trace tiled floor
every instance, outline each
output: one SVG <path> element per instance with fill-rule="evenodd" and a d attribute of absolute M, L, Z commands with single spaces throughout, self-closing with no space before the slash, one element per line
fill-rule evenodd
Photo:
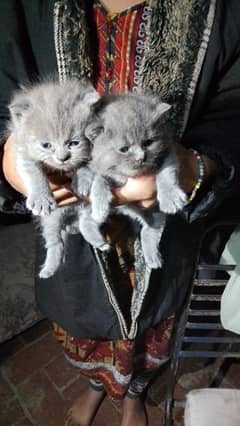
<path fill-rule="evenodd" d="M 13 339 L 0 345 L 0 426 L 62 426 L 65 413 L 73 401 L 87 385 L 86 381 L 79 376 L 78 370 L 67 363 L 62 353 L 59 345 L 55 340 L 49 323 L 45 320 Z M 216 368 L 215 364 L 204 365 L 199 361 L 189 361 L 183 364 L 176 389 L 176 397 L 181 398 L 192 388 L 208 386 L 210 377 Z M 168 375 L 166 367 L 149 389 L 146 405 L 149 418 L 149 426 L 162 426 L 163 404 Z M 94 421 L 94 426 L 116 426 L 120 424 L 120 413 L 121 405 L 106 398 Z M 224 376 L 220 381 L 220 386 L 231 387 L 240 387 L 240 365 L 237 361 L 227 366 Z M 175 413 L 176 426 L 183 425 L 182 411 Z"/>

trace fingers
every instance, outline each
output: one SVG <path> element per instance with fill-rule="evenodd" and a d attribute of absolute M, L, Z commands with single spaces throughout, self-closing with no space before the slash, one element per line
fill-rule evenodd
<path fill-rule="evenodd" d="M 57 186 L 55 190 L 53 190 L 53 194 L 54 198 L 59 206 L 66 206 L 70 204 L 82 202 L 80 201 L 89 201 L 87 197 L 78 197 L 71 191 L 65 186 L 60 186 L 62 187 Z"/>
<path fill-rule="evenodd" d="M 78 202 L 79 200 L 76 195 L 72 192 L 71 187 L 71 180 L 68 176 L 55 173 L 48 173 L 47 176 L 49 186 L 53 194 L 54 198 L 59 206 L 64 206 Z"/>
<path fill-rule="evenodd" d="M 58 205 L 61 206 L 69 204 L 71 204 L 78 201 L 78 198 L 69 190 L 64 187 L 58 187 L 52 191 L 53 193 L 54 198 Z"/>
<path fill-rule="evenodd" d="M 144 208 L 151 208 L 155 206 L 156 204 L 156 198 L 152 198 L 152 199 L 140 201 L 141 202 L 136 203 L 139 207 Z"/>

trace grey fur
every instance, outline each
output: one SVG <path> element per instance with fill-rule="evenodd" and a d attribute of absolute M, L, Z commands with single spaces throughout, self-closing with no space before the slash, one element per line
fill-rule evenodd
<path fill-rule="evenodd" d="M 91 176 L 86 166 L 91 150 L 91 146 L 83 133 L 89 116 L 91 106 L 100 97 L 89 83 L 80 81 L 76 79 L 70 79 L 61 84 L 57 81 L 50 80 L 21 90 L 15 94 L 9 106 L 11 117 L 9 125 L 9 131 L 14 134 L 14 144 L 16 155 L 16 164 L 17 170 L 24 182 L 28 194 L 26 204 L 35 216 L 39 216 L 47 250 L 45 262 L 39 274 L 40 278 L 47 278 L 55 272 L 60 264 L 64 259 L 64 243 L 66 236 L 66 230 L 71 230 L 73 226 L 78 231 L 82 226 L 80 222 L 82 217 L 84 230 L 86 221 L 85 216 L 89 209 L 84 203 L 72 206 L 58 208 L 48 185 L 43 168 L 65 172 L 71 171 L 76 172 L 73 181 L 74 191 L 79 195 L 86 195 L 91 184 Z M 90 239 L 96 240 L 99 244 L 104 246 L 105 242 L 96 225 L 90 229 Z M 81 181 L 81 189 L 78 188 L 78 181 Z M 86 237 L 89 234 L 85 230 Z"/>
<path fill-rule="evenodd" d="M 95 175 L 91 189 L 90 196 L 92 207 L 92 218 L 100 225 L 106 221 L 110 212 L 129 216 L 141 225 L 141 242 L 146 264 L 151 268 L 157 268 L 161 266 L 162 262 L 158 247 L 165 224 L 165 214 L 174 214 L 183 208 L 187 201 L 186 195 L 178 185 L 178 165 L 171 132 L 167 118 L 167 113 L 170 108 L 168 104 L 164 103 L 155 95 L 130 94 L 125 95 L 113 95 L 100 99 L 95 105 L 92 120 L 86 128 L 85 134 L 93 144 L 91 159 L 89 167 Z M 157 195 L 160 211 L 145 211 L 135 206 L 121 206 L 111 209 L 110 204 L 112 200 L 111 185 L 123 185 L 129 177 L 137 176 L 147 172 L 156 173 Z"/>

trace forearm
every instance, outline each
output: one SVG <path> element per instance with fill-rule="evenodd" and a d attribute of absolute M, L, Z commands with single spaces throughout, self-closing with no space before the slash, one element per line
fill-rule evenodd
<path fill-rule="evenodd" d="M 2 167 L 4 176 L 8 183 L 17 191 L 26 196 L 26 189 L 23 181 L 18 174 L 16 170 L 15 162 L 15 158 L 13 146 L 12 142 L 13 138 L 13 135 L 11 135 L 4 144 L 3 149 Z"/>

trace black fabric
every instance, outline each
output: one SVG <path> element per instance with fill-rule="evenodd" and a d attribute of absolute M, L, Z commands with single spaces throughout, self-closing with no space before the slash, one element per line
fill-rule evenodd
<path fill-rule="evenodd" d="M 11 97 L 12 92 L 17 89 L 21 85 L 35 80 L 51 74 L 57 71 L 56 58 L 54 47 L 53 20 L 53 9 L 54 1 L 35 1 L 33 2 L 17 0 L 3 0 L 0 4 L 0 27 L 1 31 L 0 44 L 1 63 L 0 72 L 1 97 L 0 100 L 0 134 L 2 137 L 5 133 L 6 120 L 8 117 L 7 105 Z"/>
<path fill-rule="evenodd" d="M 25 205 L 25 198 L 11 187 L 6 180 L 2 171 L 2 167 L 0 168 L 0 225 L 9 225 L 21 223 L 25 223 L 29 221 L 31 217 L 30 213 Z M 2 156 L 0 152 L 0 165 L 2 165 Z"/>
<path fill-rule="evenodd" d="M 218 170 L 215 180 L 211 181 L 211 185 L 204 193 L 200 193 L 196 201 L 185 209 L 185 217 L 191 222 L 206 215 L 217 209 L 225 198 L 234 197 L 239 194 L 240 176 L 240 51 L 240 2 L 234 0 L 226 2 L 222 1 L 217 2 L 216 14 L 204 64 L 197 87 L 197 93 L 194 98 L 189 121 L 182 142 L 185 146 L 197 149 L 200 153 L 204 153 L 216 162 Z"/>
<path fill-rule="evenodd" d="M 119 337 L 121 334 L 115 313 L 109 302 L 107 293 L 103 283 L 101 275 L 94 256 L 90 247 L 80 235 L 69 235 L 67 244 L 66 261 L 61 266 L 53 277 L 44 280 L 36 279 L 36 297 L 40 310 L 50 319 L 55 321 L 74 336 L 82 337 L 101 338 L 108 336 L 113 339 Z M 44 259 L 44 253 L 42 241 L 39 237 L 37 241 L 37 260 L 36 265 L 42 264 Z M 36 272 L 38 272 L 38 266 Z"/>
<path fill-rule="evenodd" d="M 193 147 L 217 161 L 218 171 L 216 177 L 209 185 L 209 189 L 199 193 L 194 201 L 185 209 L 184 214 L 169 218 L 161 246 L 163 252 L 164 264 L 162 270 L 153 272 L 148 293 L 145 298 L 139 321 L 138 334 L 173 312 L 181 305 L 192 278 L 202 234 L 208 221 L 215 221 L 214 217 L 223 206 L 223 200 L 226 206 L 231 206 L 231 199 L 239 205 L 240 123 L 240 0 L 218 0 L 216 17 L 207 53 L 200 76 L 192 106 L 190 117 L 182 142 L 188 147 Z M 51 319 L 56 321 L 69 332 L 77 337 L 108 338 L 122 338 L 115 312 L 110 304 L 98 265 L 90 247 L 80 236 L 70 236 L 67 246 L 67 261 L 52 278 L 47 280 L 36 280 L 36 301 L 43 313 Z M 1 0 L 0 5 L 0 58 L 0 133 L 3 140 L 8 114 L 6 106 L 13 92 L 21 83 L 41 79 L 57 70 L 53 28 L 53 0 Z M 38 240 L 37 272 L 44 256 L 42 242 Z M 233 212 L 230 207 L 223 210 L 224 219 L 231 217 Z M 2 189 L 8 187 L 2 178 Z"/>
<path fill-rule="evenodd" d="M 56 57 L 54 47 L 53 20 L 53 0 L 43 1 L 34 1 L 4 0 L 0 2 L 0 114 L 0 146 L 3 143 L 7 135 L 7 121 L 9 116 L 7 106 L 11 98 L 12 92 L 21 86 L 45 77 L 57 73 Z M 8 224 L 21 223 L 29 220 L 29 213 L 25 207 L 25 200 L 11 188 L 0 170 L 0 220 L 2 224 Z"/>

